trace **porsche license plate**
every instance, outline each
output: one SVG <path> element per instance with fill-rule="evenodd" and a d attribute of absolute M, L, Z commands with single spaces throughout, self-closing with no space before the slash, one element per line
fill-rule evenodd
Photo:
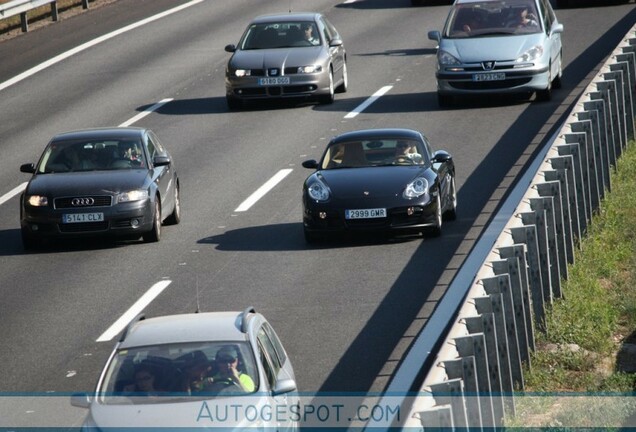
<path fill-rule="evenodd" d="M 504 80 L 506 79 L 506 75 L 502 72 L 497 72 L 499 73 L 485 73 L 473 74 L 473 81 L 497 81 Z"/>
<path fill-rule="evenodd" d="M 345 219 L 361 219 L 378 218 L 382 218 L 386 217 L 386 208 L 376 208 L 372 209 L 357 209 L 345 210 Z"/>
<path fill-rule="evenodd" d="M 77 213 L 75 214 L 63 214 L 62 222 L 66 224 L 71 223 L 99 222 L 104 221 L 104 213 Z"/>
<path fill-rule="evenodd" d="M 273 85 L 281 85 L 290 84 L 290 78 L 288 77 L 272 77 L 268 78 L 261 78 L 258 80 L 258 84 L 262 86 Z"/>

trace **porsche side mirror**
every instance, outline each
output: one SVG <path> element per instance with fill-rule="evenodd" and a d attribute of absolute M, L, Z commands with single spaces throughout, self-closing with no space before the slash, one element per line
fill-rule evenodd
<path fill-rule="evenodd" d="M 432 156 L 432 160 L 433 162 L 442 163 L 448 162 L 452 160 L 452 156 L 447 152 L 443 150 L 439 150 L 435 152 L 434 152 Z"/>
<path fill-rule="evenodd" d="M 35 168 L 33 163 L 28 163 L 20 166 L 20 171 L 26 173 L 33 173 L 35 172 Z"/>
<path fill-rule="evenodd" d="M 307 160 L 302 162 L 302 165 L 304 168 L 315 169 L 319 166 L 318 165 L 317 161 L 312 159 L 313 160 Z"/>

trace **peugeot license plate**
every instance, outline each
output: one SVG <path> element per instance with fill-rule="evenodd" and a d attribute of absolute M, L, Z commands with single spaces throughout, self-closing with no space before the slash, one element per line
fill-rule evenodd
<path fill-rule="evenodd" d="M 359 219 L 378 218 L 382 218 L 386 217 L 386 208 L 376 208 L 372 209 L 357 209 L 345 210 L 345 219 Z"/>
<path fill-rule="evenodd" d="M 99 222 L 104 221 L 104 213 L 74 213 L 72 214 L 63 214 L 62 222 L 66 224 L 71 223 Z"/>
<path fill-rule="evenodd" d="M 473 74 L 472 79 L 473 77 L 473 81 L 498 81 L 507 79 L 505 73 L 501 72 L 496 72 L 498 73 L 485 73 Z"/>

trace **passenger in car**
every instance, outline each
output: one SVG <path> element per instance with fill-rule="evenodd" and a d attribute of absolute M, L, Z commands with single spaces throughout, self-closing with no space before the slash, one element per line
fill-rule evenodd
<path fill-rule="evenodd" d="M 198 350 L 190 353 L 185 368 L 186 381 L 187 381 L 186 391 L 192 393 L 201 392 L 207 390 L 214 380 L 210 375 L 212 367 L 206 355 L 202 351 Z"/>
<path fill-rule="evenodd" d="M 126 392 L 132 392 L 147 395 L 156 395 L 158 391 L 155 384 L 157 376 L 155 369 L 150 365 L 146 363 L 141 363 L 136 368 L 133 377 L 133 383 L 126 386 L 122 389 Z"/>

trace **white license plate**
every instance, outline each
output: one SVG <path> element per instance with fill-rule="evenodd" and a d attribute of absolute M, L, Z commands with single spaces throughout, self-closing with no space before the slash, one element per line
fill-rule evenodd
<path fill-rule="evenodd" d="M 386 208 L 376 208 L 374 209 L 359 209 L 345 210 L 345 219 L 359 219 L 378 218 L 382 218 L 386 217 Z"/>
<path fill-rule="evenodd" d="M 104 213 L 75 213 L 73 214 L 63 214 L 62 222 L 66 224 L 71 223 L 99 222 L 104 221 Z"/>
<path fill-rule="evenodd" d="M 259 77 L 258 84 L 262 86 L 271 85 L 281 85 L 290 84 L 290 78 L 288 77 L 272 77 L 268 78 L 260 78 Z"/>
<path fill-rule="evenodd" d="M 487 73 L 473 74 L 473 81 L 494 81 L 505 80 L 506 76 L 504 72 L 501 72 L 497 73 Z"/>

